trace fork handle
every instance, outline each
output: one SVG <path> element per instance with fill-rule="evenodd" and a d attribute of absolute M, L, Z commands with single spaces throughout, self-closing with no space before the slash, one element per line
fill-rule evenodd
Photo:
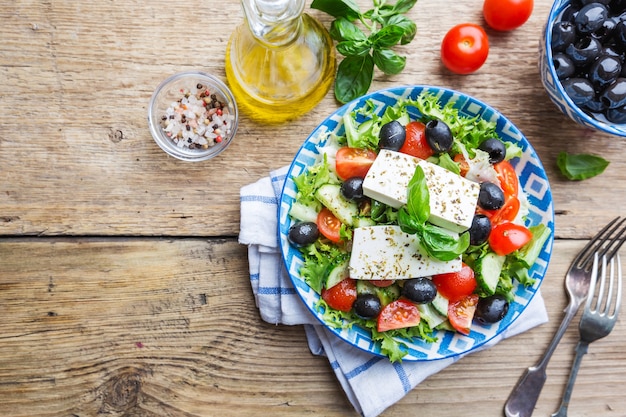
<path fill-rule="evenodd" d="M 579 341 L 575 349 L 576 353 L 573 365 L 572 366 L 566 388 L 564 392 L 560 406 L 557 412 L 551 415 L 554 417 L 567 417 L 567 411 L 569 403 L 573 390 L 574 385 L 582 360 L 583 355 L 587 353 L 588 349 L 588 343 L 584 341 Z"/>
<path fill-rule="evenodd" d="M 539 362 L 534 366 L 528 368 L 522 376 L 510 394 L 505 404 L 504 412 L 507 417 L 531 417 L 538 399 L 546 380 L 546 368 L 551 357 L 559 342 L 577 311 L 581 303 L 577 303 L 572 300 L 565 309 L 565 315 L 558 329 Z"/>

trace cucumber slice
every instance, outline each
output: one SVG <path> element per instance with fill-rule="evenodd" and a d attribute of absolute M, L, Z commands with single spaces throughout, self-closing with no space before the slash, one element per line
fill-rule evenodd
<path fill-rule="evenodd" d="M 444 317 L 448 317 L 448 307 L 449 301 L 448 299 L 444 297 L 438 292 L 435 298 L 431 303 L 436 312 Z"/>
<path fill-rule="evenodd" d="M 357 294 L 373 294 L 377 295 L 382 305 L 386 305 L 399 298 L 400 294 L 400 287 L 396 284 L 386 287 L 378 287 L 374 285 L 366 280 L 357 280 L 356 284 Z"/>
<path fill-rule="evenodd" d="M 348 260 L 344 260 L 333 266 L 328 275 L 324 287 L 327 289 L 331 288 L 349 276 L 349 269 L 348 271 L 349 262 Z"/>
<path fill-rule="evenodd" d="M 484 256 L 476 260 L 474 267 L 476 280 L 478 285 L 479 292 L 481 296 L 489 296 L 495 294 L 496 289 L 498 284 L 501 272 L 506 258 L 490 252 Z"/>
<path fill-rule="evenodd" d="M 315 192 L 315 197 L 326 207 L 343 223 L 349 226 L 353 226 L 353 218 L 358 217 L 358 207 L 356 203 L 346 200 L 341 194 L 341 189 L 340 185 L 332 184 L 324 184 Z"/>
<path fill-rule="evenodd" d="M 447 316 L 442 316 L 434 307 L 430 302 L 426 304 L 418 304 L 417 307 L 420 312 L 421 318 L 427 322 L 431 329 L 434 329 L 442 323 L 447 320 Z"/>
<path fill-rule="evenodd" d="M 293 218 L 298 221 L 307 222 L 316 222 L 317 218 L 317 212 L 314 207 L 313 207 L 294 201 L 289 211 L 289 215 Z"/>
<path fill-rule="evenodd" d="M 370 217 L 357 217 L 353 219 L 353 226 L 356 228 L 360 227 L 364 227 L 375 226 L 377 223 Z"/>

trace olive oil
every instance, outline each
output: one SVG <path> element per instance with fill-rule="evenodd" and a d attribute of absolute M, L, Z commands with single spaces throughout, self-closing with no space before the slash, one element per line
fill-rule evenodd
<path fill-rule="evenodd" d="M 281 123 L 298 117 L 313 109 L 327 93 L 334 79 L 335 69 L 335 56 L 332 41 L 327 31 L 317 20 L 302 12 L 304 5 L 304 1 L 282 0 L 242 0 L 247 21 L 237 27 L 230 38 L 226 53 L 225 69 L 229 85 L 237 101 L 238 107 L 253 120 L 271 124 Z"/>

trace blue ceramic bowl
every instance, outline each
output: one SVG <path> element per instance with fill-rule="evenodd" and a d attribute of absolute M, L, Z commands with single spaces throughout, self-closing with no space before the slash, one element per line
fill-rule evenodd
<path fill-rule="evenodd" d="M 293 179 L 320 159 L 319 148 L 332 133 L 341 136 L 346 133 L 342 121 L 343 114 L 365 107 L 372 109 L 381 116 L 389 106 L 393 106 L 400 100 L 407 98 L 415 99 L 423 92 L 428 92 L 437 96 L 441 105 L 452 102 L 462 116 L 477 117 L 496 123 L 496 131 L 502 140 L 516 143 L 523 151 L 522 157 L 511 160 L 530 205 L 527 220 L 527 226 L 543 223 L 552 230 L 551 238 L 545 245 L 537 261 L 529 272 L 536 280 L 534 286 L 526 287 L 515 283 L 515 297 L 505 318 L 499 322 L 488 326 L 475 323 L 470 334 L 466 336 L 459 333 L 439 331 L 437 343 L 428 343 L 418 340 L 403 340 L 407 346 L 407 354 L 403 361 L 429 361 L 462 355 L 475 350 L 497 337 L 513 323 L 526 308 L 537 291 L 547 270 L 552 248 L 554 229 L 554 215 L 551 191 L 548 179 L 537 154 L 522 133 L 504 116 L 496 110 L 474 98 L 453 90 L 429 86 L 405 86 L 374 92 L 343 106 L 328 117 L 310 134 L 296 155 L 287 174 L 279 204 L 279 241 L 286 268 L 296 291 L 314 316 L 334 334 L 355 347 L 375 355 L 382 356 L 381 346 L 372 340 L 370 331 L 358 326 L 335 328 L 324 322 L 323 315 L 317 308 L 319 296 L 305 281 L 299 271 L 302 264 L 302 257 L 299 251 L 289 244 L 287 235 L 293 222 L 288 213 L 298 191 Z M 413 121 L 420 116 L 416 109 L 409 108 Z"/>
<path fill-rule="evenodd" d="M 590 115 L 575 105 L 574 103 L 565 92 L 558 78 L 553 63 L 553 56 L 551 48 L 552 36 L 551 30 L 554 23 L 560 21 L 560 16 L 564 9 L 570 4 L 570 0 L 556 0 L 553 5 L 547 20 L 540 45 L 539 67 L 541 76 L 542 83 L 550 98 L 559 109 L 566 115 L 574 121 L 581 125 L 586 127 L 622 137 L 626 136 L 626 124 L 616 124 L 609 121 L 601 115 Z"/>

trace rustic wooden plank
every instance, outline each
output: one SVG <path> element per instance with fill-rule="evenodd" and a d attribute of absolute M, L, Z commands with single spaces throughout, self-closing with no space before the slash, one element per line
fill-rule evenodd
<path fill-rule="evenodd" d="M 32 417 L 106 415 L 233 416 L 302 415 L 355 416 L 325 358 L 310 355 L 301 326 L 276 326 L 262 322 L 254 305 L 247 274 L 246 249 L 231 239 L 33 239 L 0 239 L 0 415 Z M 583 241 L 557 241 L 543 289 L 551 322 L 483 352 L 471 355 L 425 381 L 382 415 L 387 417 L 413 415 L 417 408 L 424 415 L 438 416 L 461 415 L 501 416 L 503 402 L 525 367 L 534 364 L 558 327 L 566 301 L 562 277 L 575 252 L 583 246 Z M 620 385 L 626 370 L 626 330 L 621 319 L 610 336 L 591 345 L 583 364 L 571 404 L 572 415 L 599 416 L 621 415 L 626 408 Z M 555 409 L 567 377 L 577 336 L 576 327 L 571 326 L 548 367 L 548 380 L 535 415 L 548 415 Z"/>
<path fill-rule="evenodd" d="M 224 79 L 223 61 L 230 33 L 243 17 L 239 1 L 191 0 L 180 6 L 160 0 L 135 3 L 131 9 L 122 1 L 96 2 L 38 2 L 22 0 L 0 4 L 0 97 L 3 131 L 0 136 L 0 235 L 118 235 L 235 236 L 239 228 L 238 193 L 241 186 L 268 174 L 269 170 L 288 164 L 310 131 L 338 106 L 329 92 L 320 105 L 301 119 L 279 126 L 258 125 L 243 115 L 235 144 L 219 157 L 211 162 L 187 164 L 166 156 L 151 139 L 146 122 L 147 103 L 153 90 L 162 79 L 175 72 L 191 69 L 207 70 Z M 409 15 L 418 23 L 418 34 L 414 42 L 399 49 L 407 56 L 407 68 L 401 75 L 390 77 L 377 72 L 371 90 L 409 84 L 429 84 L 455 88 L 480 98 L 509 116 L 527 136 L 544 162 L 554 193 L 558 235 L 566 238 L 591 236 L 594 225 L 607 221 L 621 205 L 626 190 L 624 153 L 626 141 L 582 129 L 558 112 L 541 87 L 537 65 L 538 43 L 551 1 L 536 1 L 534 14 L 524 27 L 510 33 L 489 32 L 492 47 L 488 61 L 480 71 L 470 76 L 451 75 L 439 62 L 439 44 L 447 29 L 462 21 L 482 22 L 480 6 L 472 2 L 447 2 L 444 8 L 438 0 L 420 0 Z M 602 176 L 580 183 L 563 180 L 555 168 L 556 155 L 561 151 L 602 153 L 612 163 Z M 328 25 L 330 18 L 314 10 L 306 9 Z M 363 8 L 371 3 L 359 0 Z"/>

